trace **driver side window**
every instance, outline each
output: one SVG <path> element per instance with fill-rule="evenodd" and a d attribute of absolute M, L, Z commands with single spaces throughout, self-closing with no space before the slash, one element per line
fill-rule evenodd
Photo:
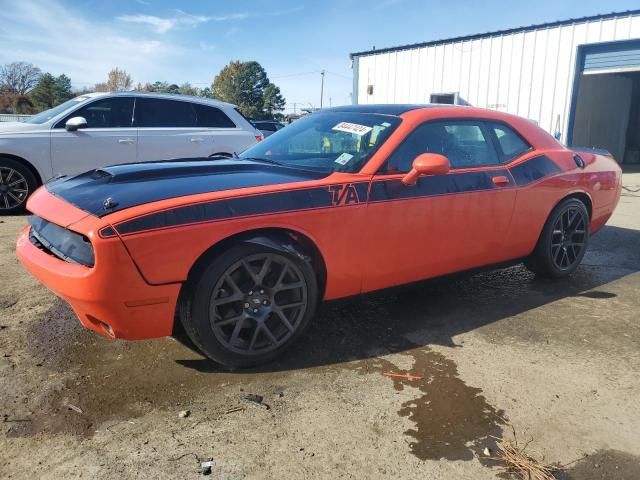
<path fill-rule="evenodd" d="M 411 170 L 413 160 L 422 153 L 435 153 L 444 155 L 449 159 L 452 169 L 481 167 L 499 164 L 499 158 L 490 138 L 482 122 L 459 120 L 427 122 L 415 128 L 392 154 L 387 162 L 386 173 L 405 173 Z"/>
<path fill-rule="evenodd" d="M 67 121 L 71 118 L 79 116 L 85 118 L 87 122 L 87 128 L 130 128 L 132 124 L 134 101 L 134 97 L 111 97 L 94 101 L 75 111 L 56 124 L 54 128 L 64 128 Z"/>

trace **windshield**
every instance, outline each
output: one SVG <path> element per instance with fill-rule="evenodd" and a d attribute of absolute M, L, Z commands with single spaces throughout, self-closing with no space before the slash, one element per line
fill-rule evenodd
<path fill-rule="evenodd" d="M 400 118 L 387 115 L 328 111 L 330 112 L 318 112 L 305 117 L 278 131 L 242 153 L 239 158 L 262 160 L 285 165 L 304 168 L 353 173 L 359 171 L 401 122 Z"/>
<path fill-rule="evenodd" d="M 78 105 L 86 100 L 91 97 L 84 96 L 80 96 L 69 100 L 57 106 L 39 113 L 27 119 L 25 123 L 36 124 L 41 124 L 46 122 L 61 113 L 70 108 Z"/>

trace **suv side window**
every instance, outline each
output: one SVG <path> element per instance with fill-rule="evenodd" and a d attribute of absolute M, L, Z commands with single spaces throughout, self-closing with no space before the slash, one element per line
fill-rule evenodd
<path fill-rule="evenodd" d="M 198 127 L 215 128 L 235 128 L 236 126 L 234 123 L 224 112 L 217 108 L 201 104 L 195 104 L 194 102 L 193 107 L 196 113 Z"/>
<path fill-rule="evenodd" d="M 531 147 L 521 136 L 508 126 L 498 123 L 492 123 L 491 128 L 495 134 L 502 154 L 502 162 L 505 163 L 511 161 L 529 150 Z"/>
<path fill-rule="evenodd" d="M 171 128 L 181 128 L 196 127 L 197 123 L 196 114 L 192 104 L 187 102 L 154 98 L 137 98 L 136 102 L 135 117 L 135 126 L 140 127 Z"/>
<path fill-rule="evenodd" d="M 469 168 L 495 165 L 499 164 L 498 154 L 482 121 L 466 120 L 447 120 L 427 122 L 415 128 L 392 154 L 387 163 L 386 173 L 404 173 L 410 171 L 413 160 L 421 153 L 436 153 L 444 155 L 449 159 L 452 169 Z"/>
<path fill-rule="evenodd" d="M 130 128 L 132 125 L 132 121 L 134 101 L 134 97 L 112 97 L 98 100 L 90 103 L 75 111 L 57 123 L 54 128 L 64 128 L 67 121 L 71 118 L 80 116 L 85 118 L 87 122 L 87 128 Z"/>

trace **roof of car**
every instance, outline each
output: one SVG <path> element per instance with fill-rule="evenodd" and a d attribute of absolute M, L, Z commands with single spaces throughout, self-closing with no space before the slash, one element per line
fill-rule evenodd
<path fill-rule="evenodd" d="M 356 105 L 348 105 L 323 109 L 320 111 L 325 112 L 342 112 L 365 113 L 369 113 L 391 115 L 397 116 L 412 110 L 437 107 L 449 107 L 456 108 L 456 106 L 448 104 L 361 104 Z"/>
<path fill-rule="evenodd" d="M 178 94 L 174 94 L 154 92 L 138 91 L 133 90 L 134 91 L 103 92 L 95 92 L 84 94 L 82 95 L 88 97 L 113 96 L 128 96 L 145 97 L 162 98 L 176 100 L 192 101 L 199 103 L 204 103 L 217 106 L 226 106 L 234 109 L 236 105 L 206 97 Z"/>

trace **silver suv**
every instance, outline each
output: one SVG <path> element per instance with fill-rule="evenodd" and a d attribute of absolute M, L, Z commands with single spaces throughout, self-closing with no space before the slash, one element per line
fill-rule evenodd
<path fill-rule="evenodd" d="M 60 175 L 72 175 L 104 166 L 123 163 L 192 157 L 230 156 L 243 151 L 264 137 L 233 105 L 201 97 L 135 92 L 117 93 L 93 93 L 77 97 L 51 109 L 31 117 L 25 123 L 9 122 L 0 124 L 0 215 L 21 210 L 29 194 L 48 179 Z"/>

